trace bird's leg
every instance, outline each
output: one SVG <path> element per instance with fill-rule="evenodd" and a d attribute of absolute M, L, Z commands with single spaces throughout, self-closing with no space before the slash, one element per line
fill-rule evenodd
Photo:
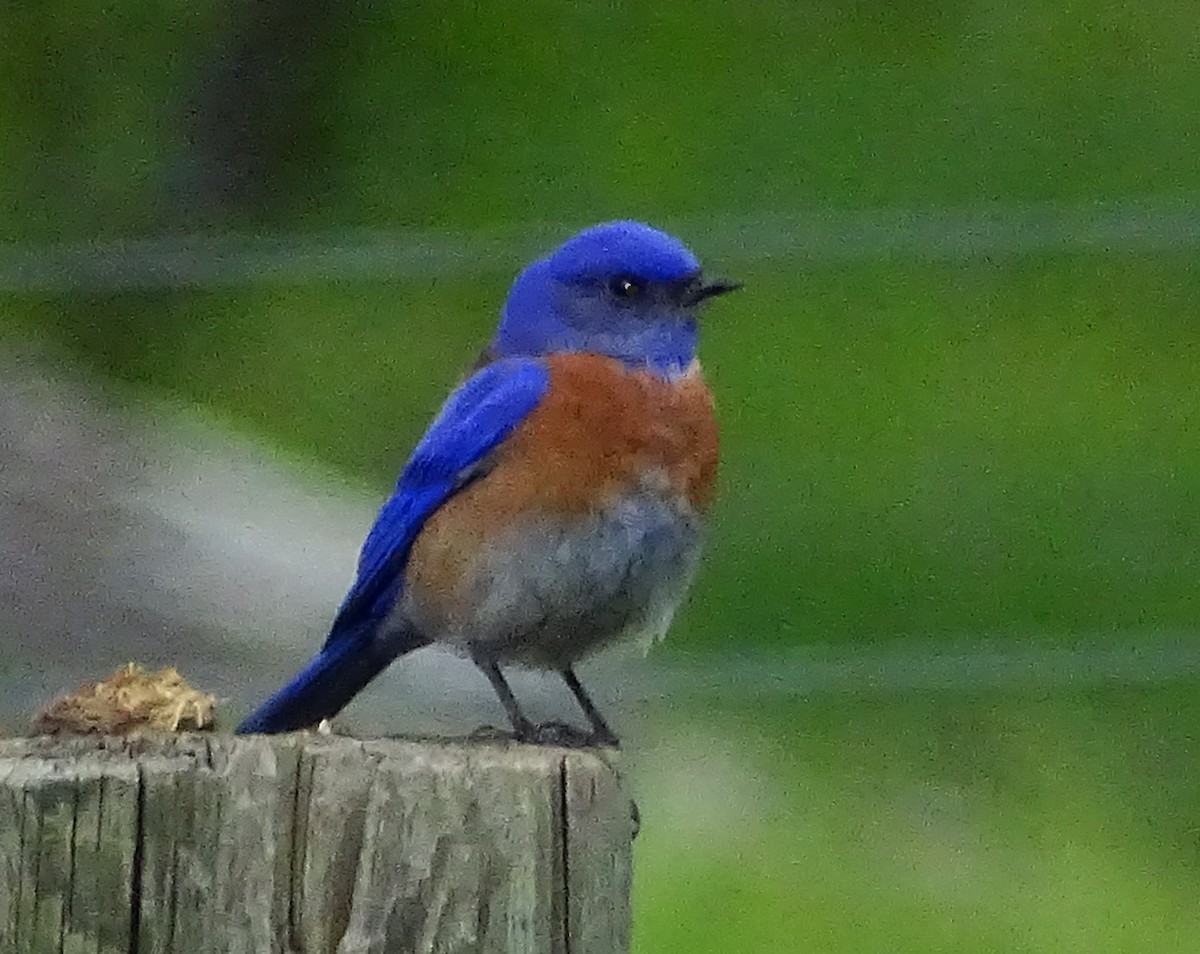
<path fill-rule="evenodd" d="M 597 708 L 581 684 L 571 667 L 561 670 L 561 676 L 590 722 L 593 730 L 592 742 L 596 744 L 615 747 L 620 744 L 618 738 L 605 721 Z"/>
<path fill-rule="evenodd" d="M 504 708 L 510 720 L 517 740 L 525 742 L 536 741 L 537 735 L 537 728 L 523 713 L 512 691 L 496 663 L 491 660 L 475 657 L 475 663 L 487 677 Z"/>
<path fill-rule="evenodd" d="M 497 664 L 486 657 L 475 657 L 475 663 L 487 677 L 508 715 L 517 741 L 534 744 L 579 747 L 590 745 L 616 746 L 618 741 L 603 719 L 569 667 L 561 673 L 591 723 L 593 730 L 589 733 L 571 726 L 555 722 L 537 725 L 525 715 Z"/>

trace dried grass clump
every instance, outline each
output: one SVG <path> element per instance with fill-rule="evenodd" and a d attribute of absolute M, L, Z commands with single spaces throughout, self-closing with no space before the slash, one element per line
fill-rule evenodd
<path fill-rule="evenodd" d="M 208 730 L 213 727 L 216 699 L 191 687 L 172 666 L 151 674 L 135 663 L 129 663 L 103 682 L 82 684 L 75 692 L 56 698 L 37 715 L 32 726 L 34 734 L 126 734 L 142 731 L 182 732 Z"/>

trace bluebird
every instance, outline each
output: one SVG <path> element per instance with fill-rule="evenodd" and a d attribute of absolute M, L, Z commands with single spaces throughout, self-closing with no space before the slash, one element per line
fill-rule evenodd
<path fill-rule="evenodd" d="M 711 395 L 696 357 L 698 312 L 709 299 L 739 288 L 735 283 L 706 280 L 696 257 L 678 240 L 641 222 L 619 221 L 590 227 L 520 273 L 511 288 L 496 333 L 470 377 L 452 393 L 411 456 L 362 546 L 356 578 L 318 655 L 290 682 L 240 724 L 240 733 L 277 733 L 308 727 L 333 716 L 397 657 L 434 642 L 467 655 L 487 677 L 521 741 L 616 745 L 616 737 L 574 673 L 577 661 L 614 641 L 633 636 L 649 644 L 664 635 L 697 565 L 717 469 L 718 439 Z M 536 725 L 524 714 L 500 668 L 511 663 L 559 672 L 591 725 L 588 732 L 555 723 Z"/>

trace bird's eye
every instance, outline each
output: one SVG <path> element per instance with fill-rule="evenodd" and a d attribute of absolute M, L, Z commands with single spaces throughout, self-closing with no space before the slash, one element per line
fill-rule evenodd
<path fill-rule="evenodd" d="M 637 298 L 641 293 L 642 289 L 640 284 L 635 280 L 627 276 L 619 276 L 610 280 L 609 285 L 609 290 L 611 294 L 620 299 L 629 300 Z"/>

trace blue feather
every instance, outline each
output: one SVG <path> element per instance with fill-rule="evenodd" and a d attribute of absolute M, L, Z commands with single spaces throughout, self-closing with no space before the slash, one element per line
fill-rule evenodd
<path fill-rule="evenodd" d="M 487 458 L 537 405 L 548 388 L 549 372 L 542 361 L 532 358 L 506 358 L 482 368 L 453 393 L 413 453 L 388 501 L 384 504 L 361 550 L 356 578 L 338 613 L 322 650 L 307 667 L 239 726 L 239 733 L 285 731 L 312 725 L 335 714 L 399 654 L 422 646 L 428 639 L 409 628 L 386 632 L 382 626 L 403 587 L 404 567 L 414 540 L 427 519 L 438 507 L 485 469 Z"/>
<path fill-rule="evenodd" d="M 326 644 L 336 641 L 341 626 L 353 626 L 363 619 L 387 613 L 399 591 L 404 563 L 415 537 L 429 516 L 454 493 L 477 475 L 485 459 L 537 405 L 547 389 L 549 377 L 545 364 L 534 358 L 513 358 L 495 362 L 478 371 L 452 394 L 407 463 L 389 500 L 384 504 L 362 547 L 356 579 L 340 609 Z"/>

